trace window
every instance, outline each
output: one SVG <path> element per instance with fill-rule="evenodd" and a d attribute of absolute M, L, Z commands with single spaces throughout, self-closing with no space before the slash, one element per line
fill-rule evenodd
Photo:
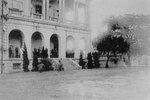
<path fill-rule="evenodd" d="M 10 45 L 9 48 L 9 58 L 20 58 L 20 54 L 19 47 L 17 47 Z"/>
<path fill-rule="evenodd" d="M 15 49 L 15 58 L 20 58 L 19 48 L 17 46 Z"/>
<path fill-rule="evenodd" d="M 75 20 L 74 19 L 75 14 L 74 5 L 75 4 L 74 0 L 65 0 L 65 19 L 71 21 Z"/>
<path fill-rule="evenodd" d="M 9 8 L 9 13 L 15 15 L 20 15 L 18 16 L 22 15 L 23 9 L 23 1 L 12 0 L 12 8 Z"/>
<path fill-rule="evenodd" d="M 23 2 L 21 1 L 13 0 L 12 5 L 13 3 L 13 9 L 17 9 L 21 11 L 23 10 Z"/>
<path fill-rule="evenodd" d="M 13 46 L 10 46 L 9 49 L 9 58 L 14 58 L 14 55 Z"/>
<path fill-rule="evenodd" d="M 42 10 L 43 8 L 43 4 L 42 0 L 31 0 L 32 8 L 31 9 L 33 17 L 36 18 L 41 19 L 42 17 L 42 12 L 43 14 Z"/>
<path fill-rule="evenodd" d="M 86 19 L 86 4 L 82 2 L 79 2 L 78 7 L 78 21 L 81 23 L 85 23 Z"/>
<path fill-rule="evenodd" d="M 13 63 L 13 69 L 16 70 L 20 70 L 21 68 L 21 63 Z"/>
<path fill-rule="evenodd" d="M 40 14 L 42 14 L 42 6 L 40 5 L 35 5 L 35 13 Z"/>
<path fill-rule="evenodd" d="M 49 12 L 48 10 L 49 15 L 49 19 L 53 21 L 58 21 L 59 15 L 59 0 L 50 0 L 49 3 Z"/>
<path fill-rule="evenodd" d="M 41 14 L 42 14 L 42 8 L 43 4 L 42 0 L 33 0 L 31 1 L 32 5 L 32 11 L 33 9 L 32 13 Z"/>

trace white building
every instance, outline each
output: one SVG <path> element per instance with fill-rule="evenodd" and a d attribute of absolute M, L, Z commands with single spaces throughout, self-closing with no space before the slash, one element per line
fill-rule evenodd
<path fill-rule="evenodd" d="M 29 60 L 30 59 L 32 59 L 32 52 L 34 48 L 40 48 L 44 46 L 44 47 L 48 48 L 49 53 L 49 57 L 50 57 L 51 51 L 55 49 L 57 52 L 57 57 L 56 55 L 52 55 L 51 57 L 66 58 L 66 52 L 72 52 L 74 53 L 73 58 L 79 58 L 79 55 L 81 51 L 85 54 L 90 51 L 91 47 L 91 35 L 89 25 L 89 6 L 89 0 L 0 0 L 3 1 L 3 5 L 4 17 L 2 17 L 0 26 L 1 26 L 0 42 L 1 50 L 0 57 L 1 55 L 1 61 L 2 59 L 4 64 L 3 67 L 4 71 L 10 71 L 17 70 L 21 68 L 22 60 L 22 52 L 23 44 L 25 43 L 27 47 Z M 1 14 L 2 16 L 2 7 L 1 5 Z M 3 28 L 3 33 L 2 31 Z M 3 57 L 2 55 L 3 52 Z"/>

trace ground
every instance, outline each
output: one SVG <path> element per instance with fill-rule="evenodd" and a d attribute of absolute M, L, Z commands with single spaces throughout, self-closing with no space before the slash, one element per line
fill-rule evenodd
<path fill-rule="evenodd" d="M 48 72 L 40 73 L 36 72 L 22 73 L 18 73 L 4 74 L 0 76 L 0 100 L 150 100 L 150 68 L 146 67 L 130 67 L 128 68 L 112 68 L 108 69 L 102 68 L 104 69 L 82 70 L 67 71 L 59 72 Z"/>

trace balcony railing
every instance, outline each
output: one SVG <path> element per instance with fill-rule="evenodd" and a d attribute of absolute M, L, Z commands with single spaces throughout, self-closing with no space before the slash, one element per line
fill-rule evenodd
<path fill-rule="evenodd" d="M 52 11 L 50 16 L 49 14 L 49 20 L 57 22 L 59 21 L 59 14 L 60 16 L 59 10 L 55 9 L 53 9 L 53 11 Z"/>
<path fill-rule="evenodd" d="M 42 19 L 42 16 L 44 15 L 36 13 L 32 13 L 33 18 L 40 19 Z"/>
<path fill-rule="evenodd" d="M 58 22 L 59 20 L 59 18 L 57 18 L 49 16 L 49 20 Z"/>

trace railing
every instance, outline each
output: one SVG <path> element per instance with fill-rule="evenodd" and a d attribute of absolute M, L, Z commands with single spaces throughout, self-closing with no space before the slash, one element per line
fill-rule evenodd
<path fill-rule="evenodd" d="M 33 18 L 40 19 L 42 19 L 42 14 L 34 13 L 32 13 Z"/>
<path fill-rule="evenodd" d="M 72 60 L 74 59 L 68 59 L 75 68 L 76 66 L 76 69 L 81 69 L 82 67 L 77 63 L 79 62 Z"/>
<path fill-rule="evenodd" d="M 58 22 L 59 20 L 59 18 L 57 18 L 49 16 L 49 20 Z"/>

